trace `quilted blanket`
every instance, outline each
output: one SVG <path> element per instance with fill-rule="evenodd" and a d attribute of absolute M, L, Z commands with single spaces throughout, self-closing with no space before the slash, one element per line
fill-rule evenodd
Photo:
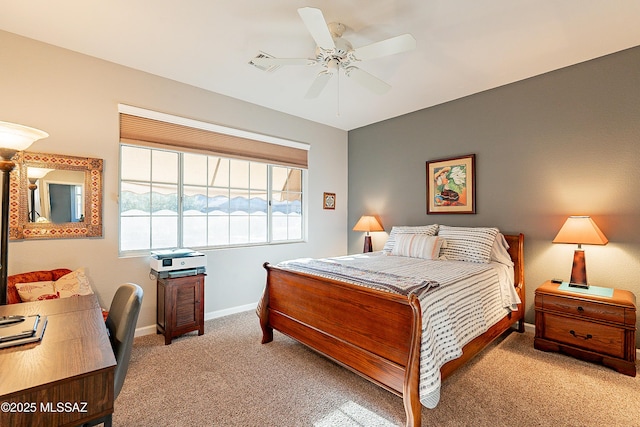
<path fill-rule="evenodd" d="M 513 287 L 513 268 L 499 263 L 482 264 L 457 261 L 430 260 L 386 255 L 380 252 L 368 254 L 320 259 L 300 259 L 279 263 L 279 267 L 344 281 L 355 284 L 407 295 L 414 293 L 419 297 L 422 311 L 422 325 L 420 367 L 420 401 L 426 408 L 434 408 L 440 400 L 440 368 L 447 362 L 461 356 L 464 345 L 483 333 L 511 310 L 515 310 L 520 301 Z"/>

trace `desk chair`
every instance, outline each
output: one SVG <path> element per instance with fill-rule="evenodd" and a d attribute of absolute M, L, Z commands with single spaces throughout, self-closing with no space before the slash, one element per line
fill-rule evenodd
<path fill-rule="evenodd" d="M 110 338 L 111 344 L 117 364 L 114 375 L 114 400 L 116 399 L 123 385 L 127 371 L 134 339 L 135 329 L 142 302 L 143 295 L 143 291 L 141 287 L 135 284 L 129 283 L 125 283 L 118 288 L 111 303 L 106 323 Z M 104 427 L 111 427 L 111 416 L 89 422 L 83 426 L 95 426 L 104 422 Z"/>
<path fill-rule="evenodd" d="M 111 343 L 117 363 L 114 378 L 114 400 L 116 399 L 123 385 L 128 368 L 132 348 L 136 325 L 141 306 L 143 295 L 143 291 L 141 287 L 135 284 L 129 283 L 125 283 L 118 288 L 111 303 L 106 323 L 110 336 Z"/>

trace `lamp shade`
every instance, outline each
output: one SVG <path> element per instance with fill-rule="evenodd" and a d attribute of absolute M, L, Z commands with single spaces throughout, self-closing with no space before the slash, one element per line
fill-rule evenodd
<path fill-rule="evenodd" d="M 56 169 L 46 168 L 44 168 L 28 167 L 27 173 L 27 177 L 30 179 L 34 179 L 34 180 L 42 178 L 50 172 Z"/>
<path fill-rule="evenodd" d="M 592 219 L 588 216 L 569 216 L 552 243 L 590 244 L 591 245 L 606 245 L 609 241 Z"/>
<path fill-rule="evenodd" d="M 373 216 L 363 215 L 358 221 L 354 227 L 353 226 L 353 231 L 361 231 L 365 232 L 380 231 L 384 231 L 384 229 L 376 217 Z"/>
<path fill-rule="evenodd" d="M 4 149 L 10 152 L 15 152 L 24 150 L 37 140 L 48 137 L 46 132 L 33 128 L 17 124 L 5 122 L 0 122 L 0 148 Z"/>

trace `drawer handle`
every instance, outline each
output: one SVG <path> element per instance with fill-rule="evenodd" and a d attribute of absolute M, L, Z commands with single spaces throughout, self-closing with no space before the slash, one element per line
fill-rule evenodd
<path fill-rule="evenodd" d="M 569 330 L 570 334 L 577 338 L 582 338 L 585 340 L 587 340 L 592 338 L 594 337 L 590 334 L 583 335 L 577 334 L 576 333 L 574 330 Z"/>
<path fill-rule="evenodd" d="M 577 309 L 579 312 L 584 312 L 584 308 L 582 306 L 578 306 Z"/>

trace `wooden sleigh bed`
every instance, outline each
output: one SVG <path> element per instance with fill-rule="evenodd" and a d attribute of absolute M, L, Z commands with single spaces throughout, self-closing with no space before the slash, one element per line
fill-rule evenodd
<path fill-rule="evenodd" d="M 304 344 L 332 360 L 397 395 L 402 397 L 407 418 L 406 426 L 421 426 L 421 405 L 419 395 L 419 365 L 422 323 L 420 302 L 415 295 L 405 296 L 304 273 L 287 270 L 265 263 L 267 278 L 265 290 L 257 309 L 263 334 L 262 344 L 272 341 L 274 329 Z M 522 302 L 516 311 L 510 313 L 482 334 L 463 347 L 463 355 L 442 365 L 441 376 L 443 380 L 517 322 L 517 331 L 524 332 L 524 304 L 525 298 L 523 256 L 524 235 L 504 235 L 509 245 L 509 254 L 514 263 L 514 286 Z"/>

